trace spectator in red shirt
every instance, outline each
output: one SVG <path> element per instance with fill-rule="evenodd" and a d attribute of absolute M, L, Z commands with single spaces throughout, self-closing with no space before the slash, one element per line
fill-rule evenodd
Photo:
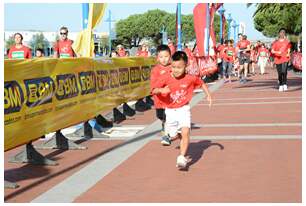
<path fill-rule="evenodd" d="M 247 40 L 247 36 L 245 35 L 239 34 L 239 39 L 240 39 L 237 45 L 239 62 L 240 66 L 240 70 L 238 73 L 238 78 L 240 78 L 240 83 L 246 83 L 247 81 L 248 65 L 250 62 L 250 41 Z M 243 74 L 241 73 L 244 73 L 244 77 L 242 77 Z"/>
<path fill-rule="evenodd" d="M 157 86 L 158 88 L 162 78 L 170 73 L 170 59 L 171 61 L 170 48 L 166 45 L 161 45 L 157 47 L 157 60 L 158 64 L 153 67 L 151 71 L 150 80 L 151 91 L 153 91 Z M 166 102 L 168 101 L 168 97 L 160 94 L 153 94 L 154 106 L 156 110 L 156 117 L 161 120 L 162 124 L 162 130 L 164 133 L 164 124 L 166 120 L 165 110 Z M 171 144 L 171 143 L 168 137 L 162 137 L 162 139 L 161 144 L 167 146 Z"/>
<path fill-rule="evenodd" d="M 177 158 L 176 164 L 179 169 L 186 168 L 188 160 L 186 158 L 186 154 L 188 149 L 190 137 L 191 118 L 189 102 L 191 101 L 194 89 L 200 85 L 205 92 L 210 106 L 212 102 L 211 96 L 207 86 L 200 78 L 187 74 L 186 73 L 186 67 L 188 62 L 188 58 L 185 52 L 181 51 L 176 51 L 172 56 L 171 73 L 165 76 L 162 80 L 162 84 L 159 84 L 160 88 L 156 88 L 151 92 L 154 94 L 164 94 L 169 96 L 169 102 L 167 103 L 165 112 L 166 114 L 166 131 L 171 139 L 171 141 L 175 139 L 181 139 L 180 144 L 180 154 Z"/>
<path fill-rule="evenodd" d="M 60 39 L 57 41 L 56 42 L 54 46 L 54 58 L 64 58 L 75 57 L 77 56 L 72 47 L 73 41 L 69 39 L 68 38 L 68 28 L 63 26 L 63 27 L 60 28 Z"/>
<path fill-rule="evenodd" d="M 124 45 L 119 44 L 118 46 L 117 44 L 117 51 L 118 57 L 125 57 L 126 56 L 126 52 L 123 46 Z"/>
<path fill-rule="evenodd" d="M 234 62 L 235 58 L 235 48 L 233 46 L 234 41 L 232 39 L 228 41 L 228 43 L 227 47 L 225 47 L 224 55 L 223 70 L 223 77 L 225 82 L 227 82 L 227 79 L 225 78 L 228 78 L 228 81 L 231 82 L 231 75 Z"/>
<path fill-rule="evenodd" d="M 23 38 L 22 34 L 18 33 L 15 33 L 14 35 L 15 45 L 11 46 L 9 50 L 8 57 L 10 59 L 28 59 L 32 58 L 32 56 L 30 48 L 27 47 L 22 44 Z"/>
<path fill-rule="evenodd" d="M 260 73 L 262 76 L 265 72 L 265 68 L 269 58 L 269 52 L 267 48 L 266 48 L 264 43 L 262 43 L 260 49 L 259 47 L 257 55 L 258 63 L 258 64 L 260 68 Z"/>
<path fill-rule="evenodd" d="M 277 72 L 278 70 L 279 90 L 280 92 L 289 90 L 288 89 L 287 84 L 287 71 L 288 63 L 290 59 L 290 51 L 291 45 L 289 41 L 287 39 L 285 35 L 286 35 L 286 30 L 282 27 L 279 31 L 279 38 L 272 44 L 272 48 L 271 52 L 274 56 L 274 63 L 276 64 Z"/>
<path fill-rule="evenodd" d="M 138 51 L 137 50 L 136 56 L 145 57 L 151 56 L 150 52 L 149 51 L 148 45 L 145 43 L 143 43 Z"/>

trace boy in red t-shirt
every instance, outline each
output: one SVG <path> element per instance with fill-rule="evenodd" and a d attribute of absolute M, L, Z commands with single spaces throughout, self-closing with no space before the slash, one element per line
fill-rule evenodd
<path fill-rule="evenodd" d="M 274 56 L 274 62 L 276 66 L 278 72 L 279 86 L 279 90 L 280 92 L 288 90 L 287 85 L 287 71 L 288 63 L 290 59 L 290 51 L 291 45 L 290 43 L 285 36 L 286 32 L 284 28 L 279 29 L 279 39 L 275 41 L 272 45 L 272 49 L 271 52 Z"/>
<path fill-rule="evenodd" d="M 161 45 L 157 47 L 157 58 L 158 64 L 154 66 L 151 72 L 150 82 L 151 90 L 152 91 L 156 88 L 160 87 L 161 82 L 160 80 L 170 73 L 170 67 L 171 53 L 170 48 L 166 45 Z M 159 94 L 153 94 L 154 105 L 156 110 L 156 117 L 162 121 L 162 129 L 164 132 L 164 124 L 166 120 L 165 109 L 166 103 L 164 102 L 167 102 L 169 98 L 167 96 Z M 171 143 L 167 137 L 162 137 L 162 139 L 161 144 L 167 146 L 171 144 Z"/>
<path fill-rule="evenodd" d="M 180 154 L 177 158 L 176 166 L 180 169 L 186 167 L 187 163 L 186 154 L 188 149 L 190 137 L 191 118 L 189 102 L 191 101 L 194 89 L 200 86 L 205 92 L 207 96 L 207 100 L 209 101 L 209 106 L 211 106 L 212 101 L 210 93 L 207 86 L 201 79 L 196 76 L 186 74 L 186 67 L 188 62 L 188 58 L 185 52 L 181 51 L 177 51 L 172 55 L 171 73 L 162 78 L 162 84 L 160 84 L 160 88 L 156 88 L 151 92 L 154 94 L 168 94 L 169 100 L 167 103 L 165 111 L 166 115 L 166 131 L 169 136 L 171 140 L 180 139 Z"/>
<path fill-rule="evenodd" d="M 15 33 L 14 35 L 15 45 L 14 45 L 9 49 L 8 58 L 11 59 L 28 59 L 32 58 L 32 56 L 30 48 L 27 47 L 22 44 L 23 36 L 19 33 Z"/>

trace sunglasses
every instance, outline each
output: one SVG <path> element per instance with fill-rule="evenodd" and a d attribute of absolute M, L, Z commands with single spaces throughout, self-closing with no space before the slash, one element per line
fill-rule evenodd
<path fill-rule="evenodd" d="M 62 33 L 61 31 L 60 35 L 67 35 L 67 33 Z"/>

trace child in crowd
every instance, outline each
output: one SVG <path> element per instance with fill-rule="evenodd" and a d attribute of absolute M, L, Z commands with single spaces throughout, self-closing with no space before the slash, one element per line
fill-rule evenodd
<path fill-rule="evenodd" d="M 157 59 L 158 63 L 151 71 L 151 79 L 150 81 L 151 91 L 158 87 L 161 78 L 165 76 L 170 74 L 170 67 L 171 53 L 170 48 L 166 45 L 161 45 L 157 47 Z M 164 132 L 164 124 L 166 120 L 165 109 L 166 104 L 165 103 L 168 99 L 168 97 L 164 95 L 158 94 L 153 94 L 154 105 L 156 110 L 156 117 L 162 121 L 162 129 Z M 167 146 L 171 144 L 170 140 L 167 137 L 163 136 L 161 141 L 162 145 L 163 145 Z"/>
<path fill-rule="evenodd" d="M 235 48 L 233 46 L 233 41 L 232 39 L 228 41 L 228 44 L 224 52 L 223 70 L 223 77 L 225 82 L 227 82 L 226 78 L 228 78 L 228 81 L 231 82 L 231 75 L 235 58 Z"/>
<path fill-rule="evenodd" d="M 161 80 L 160 87 L 155 87 L 152 91 L 153 94 L 168 94 L 169 100 L 167 103 L 165 111 L 166 117 L 166 132 L 171 139 L 170 140 L 180 139 L 180 154 L 177 158 L 176 165 L 179 169 L 186 168 L 188 160 L 186 158 L 186 154 L 188 149 L 190 137 L 191 118 L 189 102 L 191 101 L 193 93 L 194 88 L 200 86 L 205 92 L 207 96 L 207 100 L 209 101 L 209 106 L 211 106 L 212 101 L 210 93 L 207 86 L 201 79 L 196 76 L 186 74 L 186 67 L 188 62 L 188 58 L 185 52 L 181 51 L 177 51 L 172 55 L 171 71 L 169 74 L 164 76 Z"/>

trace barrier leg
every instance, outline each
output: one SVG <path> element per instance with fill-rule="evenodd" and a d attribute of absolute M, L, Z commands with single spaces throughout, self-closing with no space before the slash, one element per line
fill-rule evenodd
<path fill-rule="evenodd" d="M 46 158 L 36 151 L 32 144 L 32 142 L 26 144 L 26 149 L 14 156 L 9 159 L 9 162 L 14 163 L 28 163 L 38 165 L 57 165 L 58 163 L 52 160 Z"/>
<path fill-rule="evenodd" d="M 7 181 L 8 180 L 4 180 L 4 188 L 13 189 L 15 189 L 19 187 L 19 185 L 15 183 Z"/>
<path fill-rule="evenodd" d="M 68 137 L 82 137 L 86 139 L 97 138 L 108 138 L 110 137 L 99 133 L 103 131 L 103 127 L 100 125 L 99 125 L 97 120 L 95 121 L 91 121 L 91 125 L 87 120 L 84 124 L 83 128 L 81 128 L 76 131 L 72 134 L 67 134 Z M 101 117 L 103 118 L 102 115 Z"/>
<path fill-rule="evenodd" d="M 122 113 L 116 108 L 113 108 L 113 120 L 115 123 L 119 123 L 125 120 L 126 120 L 126 116 Z"/>
<path fill-rule="evenodd" d="M 102 116 L 103 115 L 99 115 L 95 118 L 96 120 L 96 122 L 100 125 L 105 128 L 112 127 L 113 127 L 113 123 L 110 121 L 109 121 Z"/>
<path fill-rule="evenodd" d="M 148 105 L 153 106 L 154 105 L 154 101 L 152 100 L 151 96 L 146 96 L 145 99 L 147 104 L 150 104 Z"/>
<path fill-rule="evenodd" d="M 140 99 L 136 102 L 135 106 L 135 110 L 139 112 L 143 112 L 151 108 L 142 100 L 144 99 Z"/>
<path fill-rule="evenodd" d="M 127 116 L 131 116 L 130 117 L 135 115 L 136 114 L 135 110 L 134 110 L 126 103 L 124 103 L 123 106 L 123 114 Z"/>
<path fill-rule="evenodd" d="M 55 136 L 54 136 L 49 140 L 42 144 L 38 146 L 35 146 L 35 148 L 40 149 L 61 149 L 65 150 L 76 149 L 80 150 L 83 149 L 87 149 L 87 147 L 83 146 L 81 146 L 68 139 L 62 134 L 60 130 L 57 130 Z"/>

